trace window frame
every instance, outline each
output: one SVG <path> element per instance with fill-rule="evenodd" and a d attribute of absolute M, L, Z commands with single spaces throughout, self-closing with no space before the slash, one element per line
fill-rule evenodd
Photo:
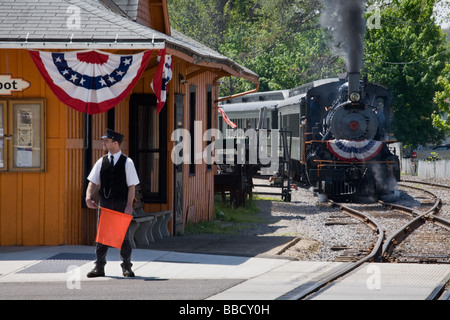
<path fill-rule="evenodd" d="M 0 135 L 3 145 L 3 167 L 0 168 L 0 172 L 46 172 L 46 136 L 45 119 L 46 99 L 15 99 L 13 100 L 0 100 L 0 104 L 2 111 L 2 131 Z M 28 108 L 32 110 L 32 117 L 29 122 L 25 117 L 22 122 L 17 118 L 17 114 L 20 109 L 15 106 L 22 106 L 23 114 L 26 116 Z M 20 145 L 18 140 L 21 136 L 27 145 Z M 32 164 L 26 165 L 27 161 L 37 161 L 36 165 Z M 21 165 L 19 162 L 19 158 L 23 161 Z"/>
<path fill-rule="evenodd" d="M 156 96 L 152 94 L 133 94 L 130 98 L 130 130 L 129 149 L 130 157 L 135 164 L 136 169 L 139 175 L 141 165 L 140 154 L 148 153 L 147 159 L 156 153 L 159 153 L 159 169 L 158 184 L 159 188 L 158 192 L 150 192 L 142 182 L 145 181 L 143 176 L 139 176 L 141 183 L 142 192 L 143 196 L 142 201 L 146 203 L 167 203 L 167 120 L 167 107 L 164 107 L 159 114 L 159 128 L 158 132 L 159 138 L 159 144 L 158 148 L 141 151 L 138 150 L 139 142 L 139 138 L 141 134 L 138 121 L 139 113 L 136 109 L 142 106 L 156 109 Z"/>

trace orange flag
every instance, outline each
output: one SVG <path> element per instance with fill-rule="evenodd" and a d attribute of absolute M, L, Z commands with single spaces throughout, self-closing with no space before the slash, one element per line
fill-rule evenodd
<path fill-rule="evenodd" d="M 129 215 L 116 211 L 100 207 L 100 217 L 98 227 L 96 241 L 105 245 L 117 248 L 120 250 L 130 223 L 133 217 Z"/>

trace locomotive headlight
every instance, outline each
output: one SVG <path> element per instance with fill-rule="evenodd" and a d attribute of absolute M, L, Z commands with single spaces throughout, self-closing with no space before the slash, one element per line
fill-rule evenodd
<path fill-rule="evenodd" d="M 352 102 L 358 102 L 360 99 L 361 98 L 359 93 L 357 92 L 352 92 L 349 97 Z"/>

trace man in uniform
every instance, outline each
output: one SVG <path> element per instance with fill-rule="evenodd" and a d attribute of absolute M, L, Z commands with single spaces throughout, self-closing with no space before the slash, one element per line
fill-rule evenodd
<path fill-rule="evenodd" d="M 135 194 L 135 186 L 140 182 L 133 161 L 128 157 L 122 154 L 120 146 L 124 137 L 123 135 L 107 128 L 106 134 L 102 136 L 103 144 L 103 149 L 109 153 L 97 161 L 88 177 L 89 182 L 86 193 L 86 203 L 89 209 L 98 209 L 98 205 L 93 199 L 95 192 L 99 189 L 100 202 L 100 206 L 109 209 L 125 213 L 129 215 L 133 215 L 133 209 L 132 205 Z M 105 275 L 104 271 L 104 267 L 106 263 L 106 255 L 109 247 L 97 242 L 96 249 L 96 253 L 97 259 L 95 263 L 95 267 L 87 274 L 87 277 L 100 277 Z M 124 277 L 134 277 L 131 261 L 131 255 L 132 249 L 126 236 L 120 251 L 120 255 L 123 262 L 121 265 Z"/>

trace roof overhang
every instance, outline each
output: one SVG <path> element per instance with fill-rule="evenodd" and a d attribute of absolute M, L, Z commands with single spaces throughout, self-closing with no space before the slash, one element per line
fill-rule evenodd
<path fill-rule="evenodd" d="M 259 76 L 251 71 L 241 66 L 230 59 L 226 58 L 222 59 L 215 57 L 199 55 L 176 44 L 167 43 L 167 52 L 194 65 L 208 69 L 210 69 L 213 73 L 213 69 L 218 75 L 217 80 L 223 77 L 227 77 L 231 75 L 237 77 L 242 78 L 251 82 L 259 85 Z"/>
<path fill-rule="evenodd" d="M 146 50 L 163 49 L 167 46 L 164 41 L 144 40 L 140 41 L 136 40 L 99 39 L 95 39 L 95 42 L 91 39 L 51 39 L 47 40 L 39 39 L 26 39 L 20 39 L 16 41 L 11 41 L 11 39 L 0 39 L 0 49 L 49 49 L 58 50 L 62 49 L 71 50 L 82 50 L 86 49 L 99 50 L 113 49 L 118 50 Z"/>

